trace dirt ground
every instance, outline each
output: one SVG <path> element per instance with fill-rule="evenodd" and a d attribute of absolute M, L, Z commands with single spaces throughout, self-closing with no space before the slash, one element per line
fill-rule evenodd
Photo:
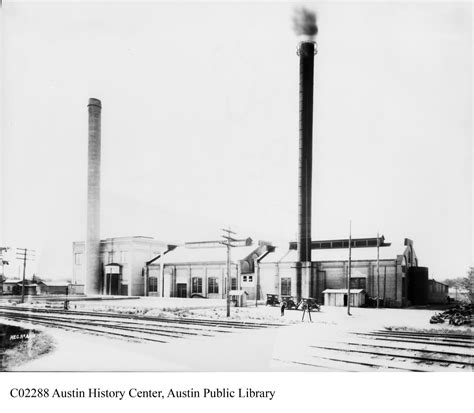
<path fill-rule="evenodd" d="M 259 307 L 231 308 L 231 319 L 286 324 L 281 327 L 244 331 L 210 337 L 191 337 L 164 344 L 150 343 L 139 343 L 82 333 L 72 332 L 51 328 L 43 328 L 56 341 L 56 350 L 51 353 L 15 368 L 19 371 L 248 371 L 296 371 L 315 370 L 302 363 L 298 365 L 289 363 L 293 359 L 305 360 L 311 345 L 337 341 L 344 342 L 354 333 L 371 331 L 388 327 L 397 328 L 446 330 L 446 325 L 429 325 L 429 319 L 437 311 L 418 309 L 383 309 L 353 308 L 349 317 L 346 308 L 322 306 L 321 311 L 311 313 L 312 322 L 307 318 L 302 322 L 302 311 L 286 311 L 284 317 L 280 317 L 280 308 L 261 305 Z M 118 302 L 93 302 L 77 303 L 79 309 L 126 312 L 150 315 L 163 315 L 171 317 L 226 319 L 225 300 L 197 300 L 148 298 L 138 300 L 122 300 Z M 473 333 L 469 327 L 452 327 L 455 332 Z M 320 371 L 328 370 L 321 366 Z"/>

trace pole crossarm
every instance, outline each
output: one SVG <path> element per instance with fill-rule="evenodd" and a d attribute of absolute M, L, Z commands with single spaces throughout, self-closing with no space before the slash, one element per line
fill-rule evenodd
<path fill-rule="evenodd" d="M 248 245 L 249 238 L 245 239 L 238 239 L 231 236 L 231 234 L 237 234 L 229 228 L 228 229 L 222 228 L 223 234 L 220 236 L 225 239 L 220 241 L 220 243 L 227 248 L 227 258 L 226 262 L 227 272 L 226 282 L 227 308 L 227 317 L 230 317 L 230 307 L 231 275 L 231 247 L 244 246 Z M 236 245 L 236 243 L 241 243 L 241 245 Z"/>

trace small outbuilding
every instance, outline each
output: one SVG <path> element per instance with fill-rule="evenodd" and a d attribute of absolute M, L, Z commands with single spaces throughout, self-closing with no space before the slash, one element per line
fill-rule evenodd
<path fill-rule="evenodd" d="M 59 295 L 64 295 L 70 293 L 69 288 L 69 284 L 67 281 L 61 282 L 44 281 L 40 281 L 38 284 L 40 289 L 41 294 L 45 294 L 52 295 L 56 294 Z"/>
<path fill-rule="evenodd" d="M 4 295 L 21 295 L 23 290 L 23 281 L 19 280 L 8 280 L 8 279 L 3 282 L 2 288 L 3 287 L 2 291 Z M 32 283 L 28 280 L 25 280 L 24 285 L 24 295 L 37 295 L 38 290 L 38 286 L 36 283 Z"/>
<path fill-rule="evenodd" d="M 21 294 L 21 292 L 19 289 L 18 284 L 20 283 L 21 286 L 21 281 L 17 280 L 10 280 L 6 279 L 2 284 L 2 293 L 5 295 L 10 295 Z"/>
<path fill-rule="evenodd" d="M 348 302 L 348 289 L 327 289 L 322 292 L 324 295 L 324 305 L 331 306 L 337 306 L 346 307 Z M 362 307 L 365 303 L 365 298 L 366 294 L 365 290 L 361 289 L 350 289 L 350 305 L 353 307 Z"/>
<path fill-rule="evenodd" d="M 231 301 L 235 304 L 236 307 L 245 307 L 247 304 L 247 299 L 248 293 L 244 290 L 230 290 L 229 293 Z"/>

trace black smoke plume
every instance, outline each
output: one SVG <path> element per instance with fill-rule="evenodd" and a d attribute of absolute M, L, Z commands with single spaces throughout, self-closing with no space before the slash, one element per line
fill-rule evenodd
<path fill-rule="evenodd" d="M 293 29 L 297 35 L 304 35 L 314 37 L 318 32 L 318 28 L 316 22 L 316 13 L 304 7 L 294 9 L 293 22 Z"/>

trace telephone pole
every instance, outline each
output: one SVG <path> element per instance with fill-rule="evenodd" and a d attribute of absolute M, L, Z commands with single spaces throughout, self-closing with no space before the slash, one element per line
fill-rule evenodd
<path fill-rule="evenodd" d="M 225 233 L 221 236 L 226 240 L 221 243 L 226 246 L 227 250 L 227 279 L 226 286 L 227 308 L 227 317 L 230 317 L 230 299 L 231 277 L 231 249 L 234 245 L 231 243 L 239 240 L 232 237 L 231 234 L 235 235 L 236 233 L 232 231 L 229 227 L 228 229 L 221 229 Z"/>
<path fill-rule="evenodd" d="M 9 265 L 9 264 L 8 260 L 5 259 L 4 254 L 5 253 L 9 250 L 9 247 L 0 247 L 0 263 L 2 271 L 0 275 L 0 281 L 2 282 L 6 279 L 4 271 L 5 271 L 5 265 Z M 3 295 L 3 288 L 4 287 L 0 288 L 0 295 Z"/>
<path fill-rule="evenodd" d="M 231 247 L 240 247 L 253 245 L 253 240 L 249 237 L 245 239 L 236 239 L 231 236 L 231 234 L 235 234 L 230 228 L 221 230 L 225 233 L 221 236 L 225 240 L 216 240 L 199 242 L 187 243 L 186 245 L 190 248 L 192 244 L 195 247 L 200 247 L 204 246 L 207 248 L 218 248 L 227 247 L 227 255 L 226 264 L 227 270 L 226 283 L 227 285 L 225 289 L 227 297 L 227 317 L 230 317 L 230 295 L 229 293 L 231 289 Z"/>
<path fill-rule="evenodd" d="M 376 305 L 377 309 L 379 309 L 380 293 L 380 281 L 379 262 L 379 249 L 380 245 L 379 238 L 379 232 L 377 232 L 377 298 Z"/>
<path fill-rule="evenodd" d="M 349 242 L 349 249 L 348 268 L 348 280 L 347 285 L 348 283 L 348 290 L 347 288 L 348 293 L 347 302 L 347 313 L 350 317 L 351 314 L 350 312 L 351 304 L 350 306 L 351 296 L 350 292 L 351 276 L 351 242 L 352 244 L 351 237 L 351 220 L 350 222 Z"/>
<path fill-rule="evenodd" d="M 32 260 L 35 258 L 34 255 L 35 251 L 30 249 L 24 248 L 17 248 L 17 259 L 23 261 L 23 267 L 22 288 L 22 294 L 21 303 L 24 303 L 25 291 L 25 281 L 26 267 L 26 263 L 28 260 Z"/>

